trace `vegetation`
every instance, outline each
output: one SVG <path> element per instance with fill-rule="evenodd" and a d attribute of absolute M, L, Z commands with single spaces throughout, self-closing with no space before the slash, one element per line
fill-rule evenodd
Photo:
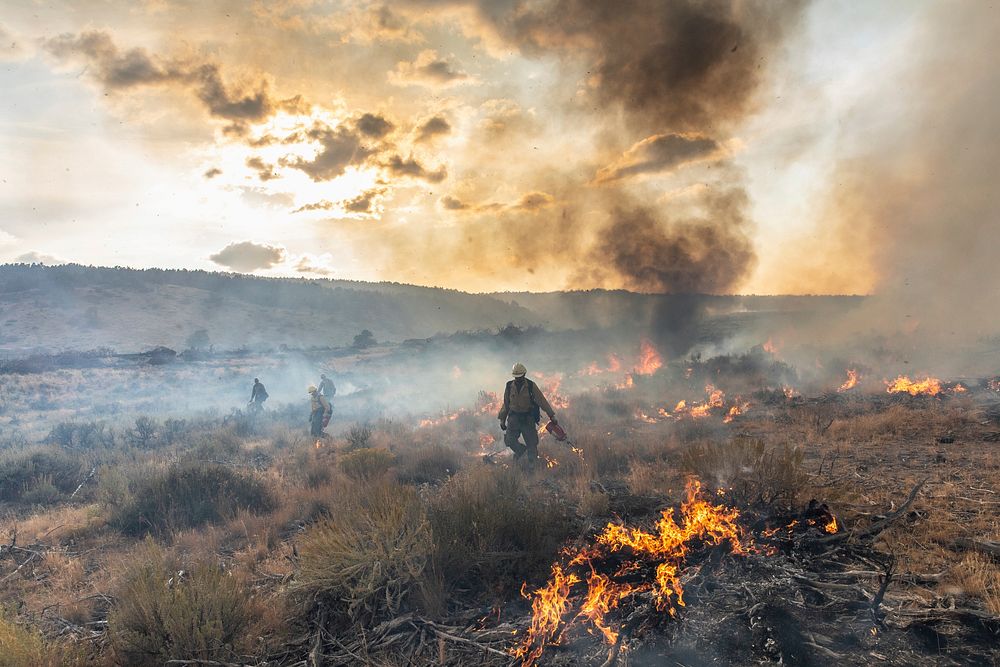
<path fill-rule="evenodd" d="M 141 666 L 163 665 L 170 660 L 184 660 L 232 662 L 252 653 L 256 644 L 251 630 L 261 617 L 261 610 L 252 593 L 239 577 L 213 563 L 199 563 L 187 570 L 168 558 L 154 543 L 146 543 L 123 575 L 123 584 L 108 617 L 108 631 L 118 664 Z"/>
<path fill-rule="evenodd" d="M 218 464 L 191 463 L 173 465 L 164 471 L 135 481 L 128 501 L 115 511 L 110 521 L 125 534 L 139 536 L 149 533 L 163 536 L 177 530 L 230 519 L 242 510 L 258 513 L 269 511 L 275 507 L 275 500 L 265 484 L 255 477 Z"/>

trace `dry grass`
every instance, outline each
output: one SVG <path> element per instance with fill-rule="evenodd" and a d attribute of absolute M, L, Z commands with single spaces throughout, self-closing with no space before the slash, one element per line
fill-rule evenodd
<path fill-rule="evenodd" d="M 1000 615 L 1000 567 L 991 557 L 976 553 L 970 553 L 965 556 L 952 571 L 948 583 L 952 586 L 955 593 L 968 595 L 981 600 L 985 609 L 994 614 Z"/>

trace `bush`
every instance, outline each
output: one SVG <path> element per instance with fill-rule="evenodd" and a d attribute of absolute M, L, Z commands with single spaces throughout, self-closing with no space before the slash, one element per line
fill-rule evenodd
<path fill-rule="evenodd" d="M 126 430 L 125 435 L 126 441 L 132 446 L 141 449 L 148 449 L 156 437 L 157 425 L 154 420 L 146 416 L 141 416 L 136 418 L 134 427 Z"/>
<path fill-rule="evenodd" d="M 569 533 L 570 525 L 563 509 L 549 499 L 534 497 L 530 494 L 520 473 L 512 469 L 485 467 L 470 470 L 454 477 L 445 484 L 431 503 L 428 514 L 435 543 L 434 568 L 453 587 L 468 586 L 476 590 L 495 589 L 509 593 L 540 571 L 545 571 L 557 553 L 558 547 Z"/>
<path fill-rule="evenodd" d="M 400 453 L 396 475 L 400 482 L 413 484 L 438 483 L 445 481 L 459 471 L 462 466 L 463 460 L 462 454 L 448 447 L 440 445 L 432 445 L 418 448 L 409 448 Z"/>
<path fill-rule="evenodd" d="M 394 464 L 394 456 L 384 449 L 366 448 L 345 453 L 339 460 L 339 467 L 344 474 L 356 480 L 369 480 L 382 475 Z"/>
<path fill-rule="evenodd" d="M 39 667 L 43 665 L 54 665 L 55 661 L 51 659 L 47 652 L 40 634 L 23 627 L 4 615 L 0 615 L 0 667 Z"/>
<path fill-rule="evenodd" d="M 82 465 L 79 458 L 62 451 L 49 449 L 34 449 L 0 456 L 0 500 L 11 501 L 20 500 L 26 494 L 30 494 L 37 489 L 45 489 L 45 493 L 51 493 L 50 489 L 62 494 L 71 493 L 82 479 Z"/>
<path fill-rule="evenodd" d="M 429 527 L 418 497 L 413 490 L 395 484 L 381 483 L 373 486 L 338 510 L 337 516 L 323 521 L 311 528 L 304 536 L 299 549 L 300 567 L 295 586 L 299 591 L 330 604 L 351 621 L 366 622 L 398 614 L 423 584 L 423 576 L 433 549 Z"/>
<path fill-rule="evenodd" d="M 53 427 L 46 438 L 46 442 L 58 445 L 66 449 L 91 450 L 101 447 L 113 447 L 115 443 L 114 433 L 102 422 L 89 421 L 91 422 L 62 422 Z"/>
<path fill-rule="evenodd" d="M 253 624 L 262 612 L 247 585 L 215 564 L 197 564 L 189 571 L 184 571 L 175 563 L 169 563 L 160 549 L 150 542 L 144 546 L 124 575 L 124 583 L 108 616 L 108 633 L 115 652 L 116 664 L 133 665 L 161 665 L 170 660 L 188 660 L 230 662 L 237 660 L 241 663 L 253 648 Z"/>
<path fill-rule="evenodd" d="M 229 519 L 242 509 L 259 514 L 272 510 L 276 504 L 264 483 L 255 477 L 220 465 L 195 463 L 174 465 L 165 471 L 139 481 L 131 490 L 131 498 L 113 514 L 111 523 L 127 535 L 143 535 L 149 533 L 164 535 L 176 530 Z"/>
<path fill-rule="evenodd" d="M 369 424 L 353 424 L 347 432 L 346 438 L 348 443 L 347 450 L 354 450 L 368 448 L 370 447 L 373 429 Z"/>
<path fill-rule="evenodd" d="M 795 504 L 806 483 L 806 478 L 801 466 L 803 458 L 802 450 L 785 445 L 768 449 L 763 440 L 752 438 L 735 438 L 731 443 L 704 443 L 691 446 L 682 456 L 682 466 L 706 483 L 726 490 L 726 497 L 729 502 L 745 506 L 765 506 L 780 503 L 789 507 Z"/>

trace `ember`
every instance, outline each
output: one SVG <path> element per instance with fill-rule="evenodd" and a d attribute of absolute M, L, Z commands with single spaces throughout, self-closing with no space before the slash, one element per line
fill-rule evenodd
<path fill-rule="evenodd" d="M 532 600 L 532 621 L 519 645 L 513 651 L 514 656 L 522 659 L 524 665 L 532 665 L 540 658 L 546 646 L 558 643 L 568 628 L 582 618 L 602 634 L 608 644 L 614 643 L 619 633 L 608 616 L 638 593 L 652 592 L 659 611 L 675 615 L 677 606 L 684 606 L 680 576 L 690 550 L 700 545 L 718 546 L 727 543 L 733 553 L 746 554 L 747 550 L 742 543 L 743 529 L 737 524 L 738 510 L 710 503 L 702 498 L 700 481 L 692 479 L 687 483 L 686 500 L 681 504 L 679 524 L 674 510 L 664 510 L 655 526 L 655 533 L 610 522 L 595 538 L 592 546 L 565 552 L 566 564 L 554 563 L 549 583 L 529 594 L 522 585 L 522 595 Z"/>

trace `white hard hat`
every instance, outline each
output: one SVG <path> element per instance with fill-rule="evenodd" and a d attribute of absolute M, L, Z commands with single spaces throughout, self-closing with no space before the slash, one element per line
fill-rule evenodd
<path fill-rule="evenodd" d="M 526 367 L 522 363 L 518 362 L 513 365 L 512 372 L 513 377 L 523 377 L 526 373 Z"/>

